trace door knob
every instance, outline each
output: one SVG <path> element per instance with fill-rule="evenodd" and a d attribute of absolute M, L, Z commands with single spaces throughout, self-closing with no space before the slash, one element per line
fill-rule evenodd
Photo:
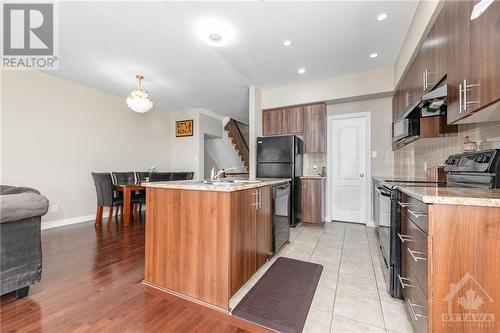
<path fill-rule="evenodd" d="M 364 177 L 364 173 L 360 173 L 360 177 Z"/>

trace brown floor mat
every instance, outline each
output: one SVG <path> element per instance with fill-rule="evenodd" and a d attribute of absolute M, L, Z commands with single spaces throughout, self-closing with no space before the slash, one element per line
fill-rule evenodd
<path fill-rule="evenodd" d="M 232 312 L 232 315 L 280 332 L 302 332 L 308 313 L 323 267 L 318 264 L 280 257 L 242 299 Z"/>

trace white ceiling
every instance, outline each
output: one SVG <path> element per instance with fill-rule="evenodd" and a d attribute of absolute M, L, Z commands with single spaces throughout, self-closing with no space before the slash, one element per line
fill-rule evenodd
<path fill-rule="evenodd" d="M 244 121 L 248 120 L 248 85 L 268 87 L 294 84 L 349 73 L 391 66 L 395 61 L 416 8 L 416 1 L 270 2 L 256 2 L 60 2 L 60 69 L 56 75 L 124 96 L 136 85 L 135 74 L 141 71 L 145 76 L 144 86 L 158 108 L 166 111 L 200 107 Z M 236 35 L 233 43 L 216 48 L 207 45 L 198 38 L 194 28 L 203 20 L 219 20 L 233 29 Z M 376 16 L 382 12 L 390 13 L 385 22 L 376 22 Z M 286 48 L 280 44 L 285 39 L 293 40 L 293 46 Z M 299 67 L 308 69 L 305 75 L 296 74 Z M 380 57 L 371 60 L 368 55 L 376 51 Z"/>

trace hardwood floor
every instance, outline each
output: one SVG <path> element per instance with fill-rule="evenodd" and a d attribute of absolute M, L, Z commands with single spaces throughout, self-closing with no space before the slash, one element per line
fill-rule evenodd
<path fill-rule="evenodd" d="M 176 297 L 142 284 L 144 273 L 144 216 L 137 222 L 125 228 L 115 220 L 109 228 L 105 223 L 99 228 L 94 229 L 93 223 L 82 223 L 71 226 L 49 229 L 42 232 L 43 264 L 42 282 L 30 288 L 29 296 L 17 301 L 13 294 L 2 296 L 0 304 L 0 332 L 169 332 L 267 332 L 266 330 L 231 316 Z"/>

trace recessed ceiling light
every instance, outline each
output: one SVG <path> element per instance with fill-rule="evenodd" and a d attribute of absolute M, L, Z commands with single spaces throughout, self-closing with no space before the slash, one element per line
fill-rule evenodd
<path fill-rule="evenodd" d="M 374 58 L 378 57 L 378 53 L 372 53 L 371 55 L 370 53 L 370 58 Z"/>
<path fill-rule="evenodd" d="M 388 18 L 388 14 L 386 13 L 382 13 L 377 16 L 377 21 L 381 22 L 382 21 L 386 20 Z"/>
<path fill-rule="evenodd" d="M 306 72 L 305 68 L 299 68 L 297 72 L 300 74 L 304 74 Z"/>
<path fill-rule="evenodd" d="M 288 47 L 292 45 L 292 41 L 288 40 L 284 40 L 282 44 L 284 47 Z"/>
<path fill-rule="evenodd" d="M 216 47 L 224 46 L 233 40 L 234 34 L 232 30 L 227 26 L 221 23 L 217 22 L 212 22 L 208 23 L 205 23 L 198 26 L 197 32 L 200 38 L 207 44 Z"/>

